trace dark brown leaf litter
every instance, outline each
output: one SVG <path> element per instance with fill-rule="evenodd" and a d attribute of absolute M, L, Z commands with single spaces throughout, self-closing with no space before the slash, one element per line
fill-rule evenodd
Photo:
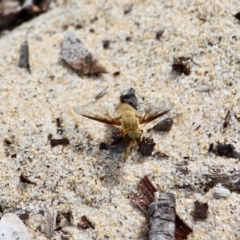
<path fill-rule="evenodd" d="M 61 138 L 63 139 L 50 139 L 50 143 L 51 147 L 55 147 L 56 146 L 61 145 L 65 146 L 70 144 L 70 143 L 69 139 L 65 138 Z"/>
<path fill-rule="evenodd" d="M 173 125 L 173 119 L 171 118 L 167 118 L 157 124 L 152 128 L 153 130 L 158 131 L 169 132 L 171 129 Z"/>
<path fill-rule="evenodd" d="M 181 74 L 182 73 L 186 75 L 190 75 L 191 72 L 190 63 L 192 60 L 190 57 L 177 57 L 179 58 L 174 58 L 174 60 L 172 66 L 173 71 L 175 71 Z"/>
<path fill-rule="evenodd" d="M 184 220 L 179 217 L 177 213 L 176 215 L 175 222 L 176 227 L 175 230 L 175 239 L 178 240 L 182 240 L 187 239 L 187 236 L 194 231 L 184 222 Z"/>
<path fill-rule="evenodd" d="M 137 206 L 147 215 L 148 207 L 152 201 L 153 203 L 154 197 L 154 193 L 158 191 L 157 190 L 150 181 L 146 175 L 144 178 L 142 178 L 137 187 L 138 194 L 134 195 L 131 200 L 132 200 L 132 203 Z"/>
<path fill-rule="evenodd" d="M 146 156 L 150 156 L 152 153 L 156 144 L 152 138 L 148 138 L 148 136 L 146 139 L 144 136 L 139 144 L 138 151 L 141 155 Z"/>
<path fill-rule="evenodd" d="M 20 181 L 23 183 L 25 183 L 29 184 L 36 185 L 36 183 L 32 181 L 23 173 L 22 172 L 20 176 Z"/>
<path fill-rule="evenodd" d="M 226 115 L 223 125 L 223 127 L 224 129 L 228 127 L 230 119 L 231 119 L 231 114 L 230 110 L 229 110 Z"/>
<path fill-rule="evenodd" d="M 212 142 L 211 145 L 210 143 L 209 150 L 207 151 L 212 152 L 219 156 L 224 156 L 226 157 L 240 159 L 240 153 L 236 151 L 234 146 L 231 144 L 224 144 L 217 142 L 217 143 L 215 146 Z"/>
<path fill-rule="evenodd" d="M 122 103 L 126 103 L 130 105 L 137 110 L 138 106 L 138 100 L 135 94 L 135 90 L 134 88 L 130 88 L 126 93 L 122 93 L 120 97 L 120 102 Z"/>
<path fill-rule="evenodd" d="M 3 10 L 0 13 L 0 31 L 2 30 L 6 30 L 6 29 L 10 30 L 17 26 L 26 21 L 28 21 L 42 13 L 48 10 L 50 4 L 52 0 L 35 0 L 31 1 L 25 0 L 21 6 L 11 7 L 5 7 L 3 3 L 2 2 L 1 6 Z"/>
<path fill-rule="evenodd" d="M 161 217 L 158 211 L 157 211 L 159 207 L 163 202 L 157 200 L 160 198 L 154 198 L 154 196 L 157 191 L 157 190 L 150 181 L 146 175 L 140 182 L 137 189 L 138 190 L 138 194 L 137 194 L 132 197 L 132 201 L 134 205 L 138 206 L 145 214 L 153 216 L 152 213 L 154 212 L 158 213 L 154 216 L 156 217 Z M 192 231 L 192 229 L 187 226 L 184 222 L 176 213 L 174 207 L 175 216 L 175 220 L 174 218 L 175 224 L 175 239 L 177 240 L 186 239 L 188 234 L 189 235 Z M 157 219 L 156 223 L 154 226 L 150 225 L 150 230 L 152 235 L 152 233 L 158 234 L 158 231 L 156 231 L 156 226 L 159 230 L 158 222 L 159 224 L 159 219 Z M 158 238 L 154 238 L 154 234 L 148 239 L 156 239 Z M 165 224 L 161 227 L 165 228 Z M 152 206 L 150 209 L 150 204 L 152 204 Z M 163 200 L 164 202 L 164 197 Z"/>
<path fill-rule="evenodd" d="M 85 230 L 86 229 L 90 228 L 95 229 L 95 227 L 93 223 L 85 216 L 82 216 L 78 224 L 78 227 Z"/>
<path fill-rule="evenodd" d="M 194 202 L 195 208 L 193 213 L 193 217 L 195 221 L 202 220 L 203 220 L 207 219 L 208 215 L 208 204 L 206 203 L 202 203 L 197 200 L 197 201 Z"/>
<path fill-rule="evenodd" d="M 102 73 L 107 73 L 107 71 L 93 56 L 85 47 L 77 37 L 72 33 L 69 32 L 65 34 L 62 46 L 61 55 L 61 59 L 77 72 L 78 74 L 93 75 L 98 75 Z"/>
<path fill-rule="evenodd" d="M 21 46 L 20 51 L 20 57 L 18 66 L 21 68 L 22 68 L 26 69 L 30 74 L 31 72 L 29 62 L 29 51 L 28 42 L 26 41 L 25 40 Z"/>

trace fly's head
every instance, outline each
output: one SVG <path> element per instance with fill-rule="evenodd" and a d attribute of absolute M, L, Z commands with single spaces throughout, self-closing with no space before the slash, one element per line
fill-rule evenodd
<path fill-rule="evenodd" d="M 141 139 L 142 132 L 140 131 L 130 131 L 126 133 L 123 137 L 124 141 L 127 145 L 127 146 L 131 147 L 135 147 L 136 146 L 140 143 Z"/>

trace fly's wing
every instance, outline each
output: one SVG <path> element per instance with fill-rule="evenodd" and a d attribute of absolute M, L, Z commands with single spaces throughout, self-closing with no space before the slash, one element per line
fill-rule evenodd
<path fill-rule="evenodd" d="M 81 105 L 73 107 L 73 109 L 76 113 L 88 118 L 99 122 L 117 127 L 120 126 L 119 117 L 114 115 L 114 109 L 109 107 L 110 106 L 98 105 L 94 105 L 89 104 L 85 105 Z"/>
<path fill-rule="evenodd" d="M 162 101 L 161 102 L 157 101 L 150 101 L 152 102 L 148 102 L 145 106 L 144 109 L 138 111 L 139 123 L 142 124 L 146 124 L 162 116 L 168 112 L 173 108 L 173 105 L 169 103 Z"/>

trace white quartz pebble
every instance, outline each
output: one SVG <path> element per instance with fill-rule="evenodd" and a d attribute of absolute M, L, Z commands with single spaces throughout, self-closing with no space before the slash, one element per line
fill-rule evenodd
<path fill-rule="evenodd" d="M 214 187 L 213 190 L 213 194 L 215 198 L 225 198 L 229 196 L 230 196 L 231 192 L 229 191 L 230 190 L 220 185 L 218 185 Z"/>
<path fill-rule="evenodd" d="M 6 213 L 8 214 L 3 215 L 0 221 L 0 240 L 30 240 L 30 236 L 24 224 L 19 218 L 17 215 L 10 213 Z"/>

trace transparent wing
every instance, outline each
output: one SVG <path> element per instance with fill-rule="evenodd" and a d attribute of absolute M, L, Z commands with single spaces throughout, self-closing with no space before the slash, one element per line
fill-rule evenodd
<path fill-rule="evenodd" d="M 73 107 L 73 109 L 76 113 L 93 120 L 106 124 L 118 127 L 120 124 L 118 116 L 115 116 L 115 109 L 111 107 L 102 105 L 95 105 L 87 104 L 85 105 L 81 105 Z"/>
<path fill-rule="evenodd" d="M 139 112 L 138 110 L 139 123 L 142 124 L 146 124 L 162 116 L 168 112 L 173 108 L 173 104 L 168 103 L 164 101 L 159 101 L 155 100 L 155 101 L 148 102 L 148 103 L 144 105 L 144 108 L 140 108 Z"/>

